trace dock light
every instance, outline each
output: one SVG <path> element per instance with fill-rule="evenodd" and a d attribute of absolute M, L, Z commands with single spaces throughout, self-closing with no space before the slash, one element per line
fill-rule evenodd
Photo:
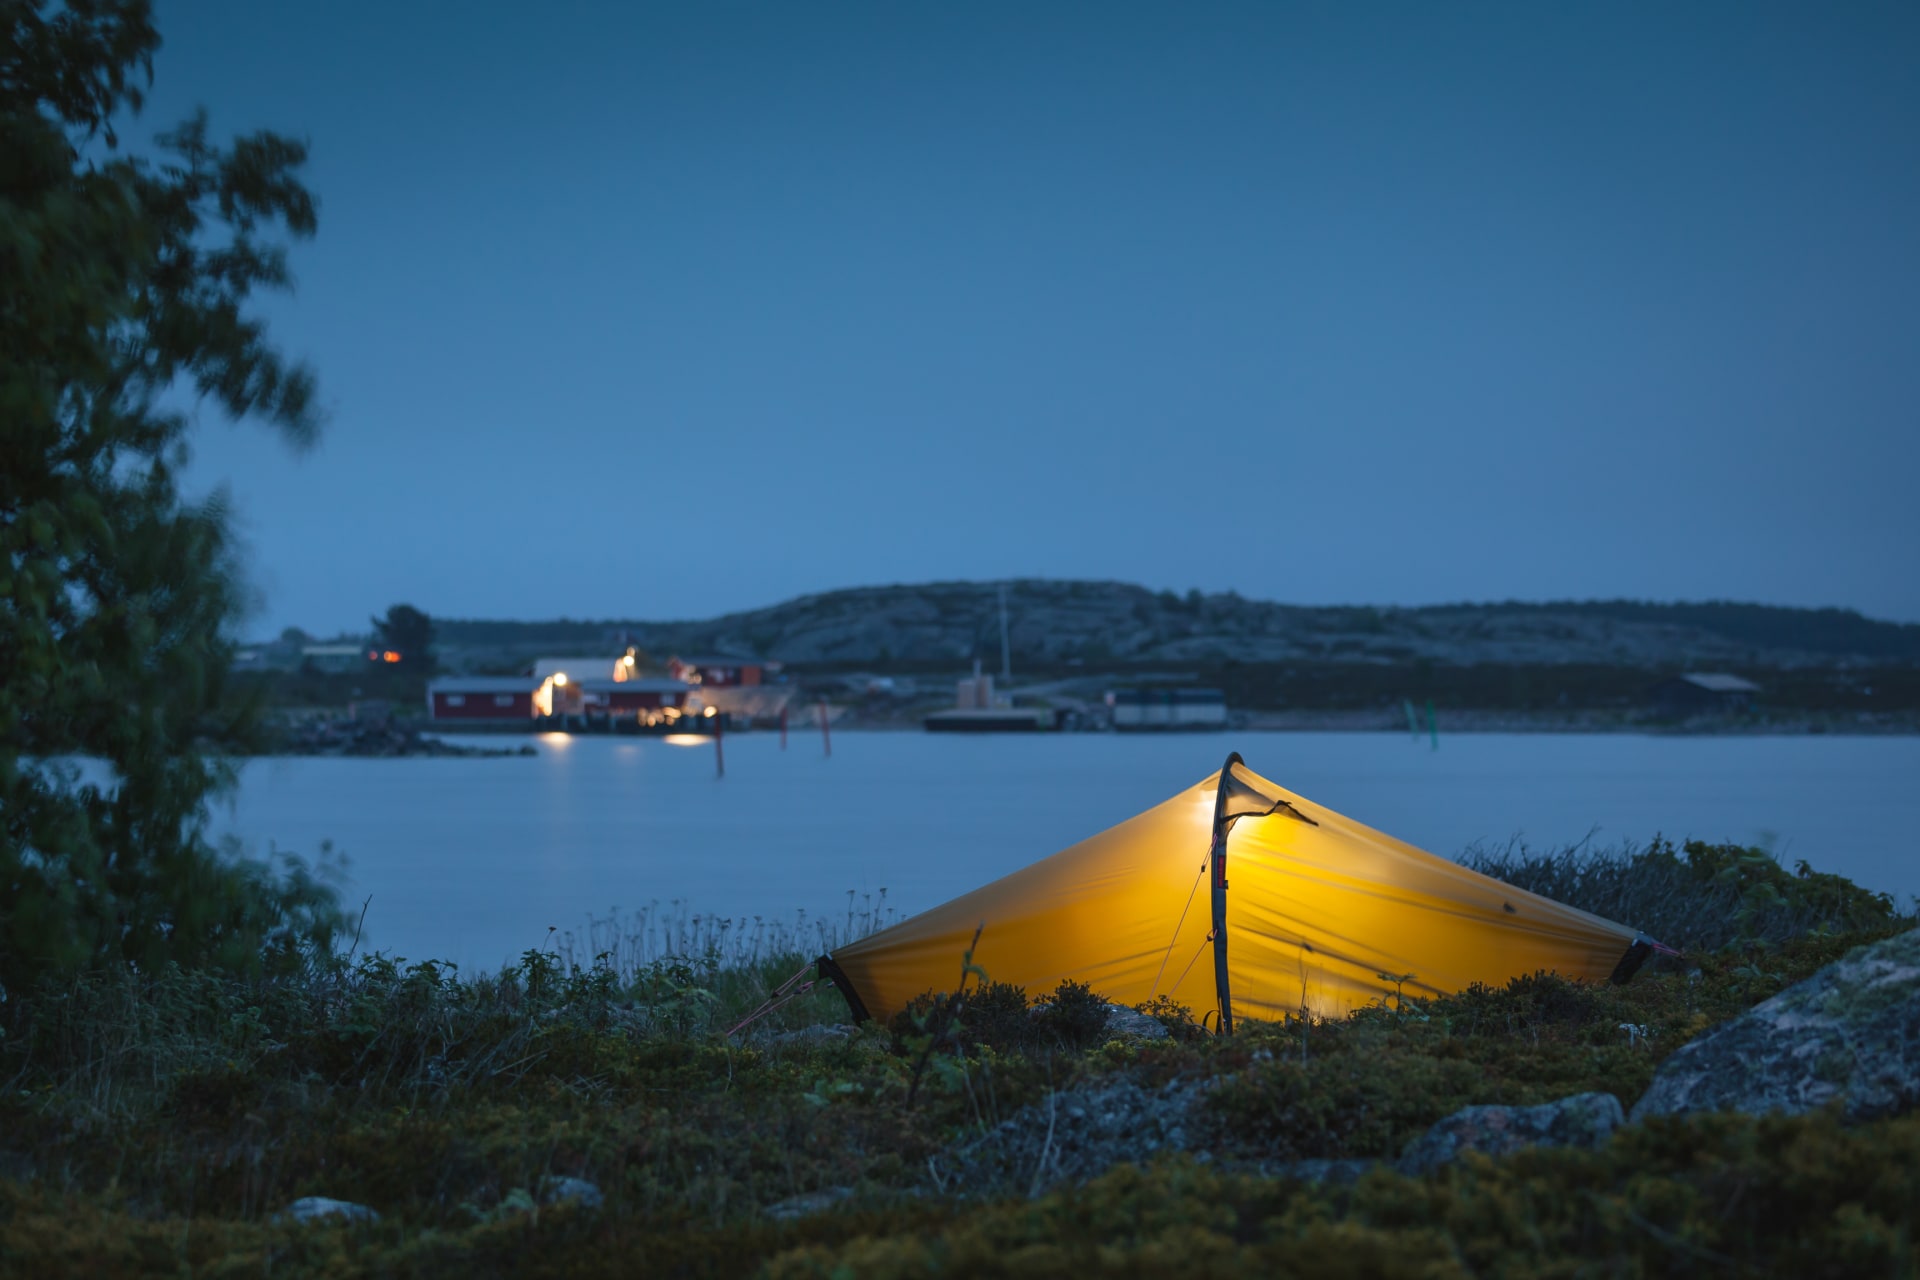
<path fill-rule="evenodd" d="M 635 656 L 630 653 L 622 657 L 622 664 L 631 670 L 636 664 Z"/>
<path fill-rule="evenodd" d="M 382 653 L 382 660 L 388 664 L 396 664 L 401 661 L 401 654 L 395 651 L 387 650 Z"/>
<path fill-rule="evenodd" d="M 714 717 L 717 713 L 717 708 L 713 706 L 709 706 L 704 709 L 702 715 L 708 718 Z"/>
<path fill-rule="evenodd" d="M 555 674 L 552 678 L 554 685 L 558 687 L 563 687 L 567 685 L 568 681 L 567 675 L 563 672 Z"/>

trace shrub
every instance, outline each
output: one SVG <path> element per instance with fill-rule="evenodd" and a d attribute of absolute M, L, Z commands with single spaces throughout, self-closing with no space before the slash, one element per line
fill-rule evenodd
<path fill-rule="evenodd" d="M 1440 1057 L 1414 1050 L 1406 1053 L 1350 1052 L 1309 1057 L 1306 1062 L 1271 1054 L 1223 1080 L 1208 1096 L 1207 1109 L 1216 1125 L 1215 1140 L 1223 1147 L 1263 1158 L 1286 1160 L 1397 1156 L 1403 1144 L 1452 1111 L 1481 1099 L 1487 1083 L 1480 1065 L 1460 1057 Z"/>
<path fill-rule="evenodd" d="M 1499 1030 L 1511 1033 L 1552 1024 L 1577 1024 L 1604 1021 L 1605 998 L 1596 988 L 1544 972 L 1513 978 L 1504 990 L 1475 983 L 1465 991 L 1429 1005 L 1450 1015 L 1452 1027 L 1467 1034 Z"/>
<path fill-rule="evenodd" d="M 1098 1046 L 1107 1040 L 1109 1002 L 1086 984 L 1064 979 L 1049 1000 L 1035 1009 L 1031 1019 L 1041 1036 L 1071 1050 L 1080 1051 Z"/>
<path fill-rule="evenodd" d="M 1518 845 L 1495 851 L 1472 850 L 1461 860 L 1466 866 L 1512 885 L 1637 928 L 1673 947 L 1711 951 L 1733 945 L 1776 945 L 1807 935 L 1889 930 L 1913 924 L 1913 916 L 1899 912 L 1891 896 L 1866 890 L 1840 876 L 1814 871 L 1802 860 L 1790 872 L 1766 851 L 1733 844 L 1688 841 L 1678 849 L 1658 837 L 1647 847 L 1589 851 L 1570 849 L 1539 854 Z"/>

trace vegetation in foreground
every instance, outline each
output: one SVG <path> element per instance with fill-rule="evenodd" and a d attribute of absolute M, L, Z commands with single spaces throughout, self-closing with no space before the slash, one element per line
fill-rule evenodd
<path fill-rule="evenodd" d="M 1180 1034 L 1160 1042 L 1107 1041 L 1090 1017 L 1095 992 L 989 989 L 969 1004 L 927 1002 L 927 1020 L 845 1034 L 781 1035 L 842 1016 L 835 993 L 811 991 L 736 1038 L 728 1032 L 813 951 L 708 931 L 566 956 L 538 950 L 504 973 L 467 977 L 442 964 L 336 950 L 345 920 L 331 891 L 296 865 L 267 869 L 221 856 L 203 822 L 225 774 L 204 743 L 245 744 L 258 729 L 232 696 L 230 635 L 246 604 L 224 506 L 186 501 L 175 482 L 189 423 L 159 400 L 183 378 L 230 415 L 269 423 L 298 445 L 318 430 L 314 375 L 272 348 L 251 299 L 290 283 L 285 245 L 318 225 L 298 141 L 260 133 L 220 146 L 200 117 L 163 139 L 160 164 L 114 149 L 160 43 L 147 0 L 12 0 L 0 6 L 0 257 L 11 289 L 0 315 L 0 403 L 0 845 L 0 1272 L 18 1275 L 453 1275 L 1394 1274 L 1759 1271 L 1844 1275 L 1912 1272 L 1920 1121 L 1693 1119 L 1630 1128 L 1602 1152 L 1539 1151 L 1408 1180 L 1381 1171 L 1346 1189 L 1251 1175 L 1249 1160 L 1384 1154 L 1463 1103 L 1536 1101 L 1593 1088 L 1632 1100 L 1671 1049 L 1864 941 L 1914 924 L 1882 898 L 1733 849 L 1665 848 L 1589 871 L 1565 860 L 1517 858 L 1506 871 L 1571 901 L 1640 920 L 1698 954 L 1693 969 L 1648 972 L 1626 989 L 1581 989 L 1545 976 L 1416 1006 L 1390 999 L 1342 1023 L 1293 1022 L 1207 1039 L 1176 1006 L 1151 1009 Z M 1035 1197 L 1010 1184 L 963 1197 L 941 1192 L 930 1161 L 1023 1108 L 1079 1085 L 1117 1080 L 1206 1082 L 1204 1151 Z M 379 1220 L 300 1226 L 282 1217 L 288 1202 L 311 1193 L 373 1206 Z M 604 1196 L 597 1208 L 550 1194 L 561 1177 L 589 1178 Z M 845 1190 L 827 1211 L 800 1217 L 781 1205 L 830 1188 Z M 74 754 L 106 762 L 111 788 L 52 762 Z"/>
<path fill-rule="evenodd" d="M 1920 1186 L 1920 1117 L 1849 1127 L 1831 1113 L 1795 1119 L 1715 1116 L 1629 1127 L 1602 1151 L 1535 1151 L 1496 1162 L 1474 1158 L 1421 1179 L 1379 1171 L 1346 1188 L 1256 1175 L 1255 1161 L 1390 1155 L 1438 1119 L 1469 1103 L 1535 1103 L 1594 1089 L 1634 1102 L 1662 1056 L 1865 941 L 1913 926 L 1886 898 L 1731 847 L 1656 848 L 1605 857 L 1588 890 L 1671 897 L 1679 942 L 1724 941 L 1623 987 L 1583 987 L 1544 975 L 1402 1008 L 1385 983 L 1380 1004 L 1344 1021 L 1256 1025 L 1229 1039 L 1199 1035 L 1187 1012 L 1164 1001 L 1150 1010 L 1177 1033 L 1165 1040 L 1107 1040 L 1082 988 L 1035 994 L 988 982 L 949 1022 L 936 1016 L 838 1034 L 802 1030 L 846 1018 L 838 993 L 818 987 L 732 1037 L 726 1032 L 804 962 L 795 935 L 728 935 L 708 920 L 608 941 L 584 963 L 547 949 L 500 973 L 467 978 L 437 963 L 314 952 L 298 973 L 101 969 L 10 992 L 0 1022 L 0 1269 L 12 1274 L 541 1275 L 1210 1275 L 1695 1274 L 1704 1268 L 1826 1275 L 1911 1271 Z M 942 1194 L 928 1162 L 1051 1093 L 1117 1081 L 1206 1081 L 1201 1150 L 1030 1198 L 1024 1185 Z M 296 1225 L 278 1216 L 303 1195 L 337 1196 L 378 1210 L 376 1223 Z M 546 1202 L 558 1177 L 588 1178 L 606 1197 L 601 1207 Z M 789 1217 L 781 1203 L 832 1188 L 846 1194 L 822 1213 Z M 1568 874 L 1559 860 L 1513 858 L 1506 870 L 1522 878 Z M 1027 995 L 1053 998 L 1036 1017 Z"/>

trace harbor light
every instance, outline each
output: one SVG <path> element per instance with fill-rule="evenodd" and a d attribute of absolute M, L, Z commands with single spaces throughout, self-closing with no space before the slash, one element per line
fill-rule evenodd
<path fill-rule="evenodd" d="M 717 708 L 713 706 L 707 706 L 702 713 L 705 717 L 710 718 L 714 717 L 717 713 Z"/>
<path fill-rule="evenodd" d="M 563 672 L 556 673 L 552 678 L 554 685 L 558 687 L 563 687 L 567 685 L 568 681 L 568 676 Z"/>

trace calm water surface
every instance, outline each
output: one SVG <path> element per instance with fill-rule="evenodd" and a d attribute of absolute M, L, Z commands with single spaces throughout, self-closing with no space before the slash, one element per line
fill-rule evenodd
<path fill-rule="evenodd" d="M 327 839 L 349 857 L 346 893 L 355 904 L 370 896 L 366 943 L 413 958 L 440 957 L 489 968 L 542 941 L 549 926 L 578 930 L 590 916 L 682 900 L 694 910 L 783 919 L 844 913 L 850 889 L 910 912 L 929 907 L 1127 818 L 1210 773 L 1233 748 L 1258 772 L 1368 824 L 1441 854 L 1519 837 L 1536 847 L 1690 836 L 1758 843 L 1905 898 L 1920 891 L 1913 832 L 1920 829 L 1920 738 L 1656 738 L 1619 735 L 1467 735 L 1442 739 L 1438 752 L 1391 734 L 1249 734 L 1193 736 L 946 737 L 905 733 L 841 733 L 825 759 L 818 739 L 797 733 L 784 753 L 772 733 L 728 737 L 725 780 L 715 779 L 713 748 L 644 740 L 542 737 L 536 759 L 283 759 L 252 762 L 218 824 L 261 852 L 269 844 L 310 855 Z"/>

